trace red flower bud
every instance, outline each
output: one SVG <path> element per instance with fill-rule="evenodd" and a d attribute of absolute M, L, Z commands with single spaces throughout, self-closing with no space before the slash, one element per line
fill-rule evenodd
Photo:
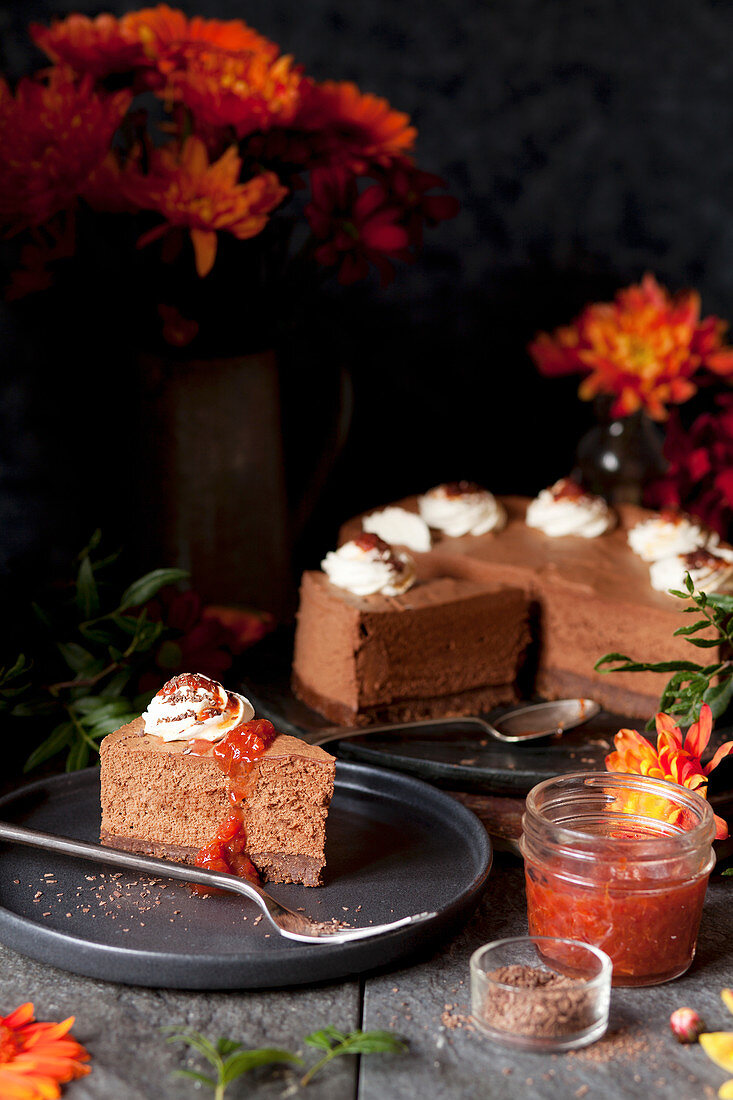
<path fill-rule="evenodd" d="M 699 1036 L 705 1029 L 705 1025 L 696 1011 L 687 1007 L 682 1007 L 672 1013 L 670 1019 L 670 1027 L 674 1036 L 679 1043 L 686 1044 L 697 1042 Z"/>

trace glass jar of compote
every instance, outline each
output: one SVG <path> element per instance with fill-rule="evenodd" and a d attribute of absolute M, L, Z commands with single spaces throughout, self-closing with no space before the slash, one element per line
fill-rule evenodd
<path fill-rule="evenodd" d="M 527 797 L 521 848 L 525 863 L 529 934 L 564 937 L 596 945 L 608 954 L 613 964 L 613 985 L 641 986 L 661 983 L 683 974 L 692 963 L 708 879 L 715 862 L 712 846 L 715 830 L 713 811 L 703 796 L 671 782 L 634 775 L 604 772 L 571 774 L 539 783 Z"/>

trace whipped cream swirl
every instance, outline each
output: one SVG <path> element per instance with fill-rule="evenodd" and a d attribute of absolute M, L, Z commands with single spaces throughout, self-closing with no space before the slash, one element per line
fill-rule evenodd
<path fill-rule="evenodd" d="M 717 546 L 712 550 L 700 547 L 688 553 L 673 555 L 655 561 L 650 566 L 650 579 L 653 588 L 659 591 L 668 591 L 672 589 L 684 591 L 685 574 L 689 573 L 696 590 L 708 593 L 733 593 L 733 550 Z"/>
<path fill-rule="evenodd" d="M 254 717 L 254 708 L 244 696 L 228 691 L 219 683 L 202 674 L 194 673 L 184 673 L 169 680 L 152 699 L 143 715 L 145 723 L 145 733 L 156 735 L 166 742 L 180 740 L 199 739 L 214 742 L 220 740 L 231 730 Z"/>
<path fill-rule="evenodd" d="M 459 537 L 469 534 L 476 536 L 500 529 L 506 524 L 506 512 L 502 504 L 488 491 L 473 482 L 462 481 L 439 485 L 420 497 L 418 503 L 420 514 L 429 527 L 439 530 L 450 537 Z"/>
<path fill-rule="evenodd" d="M 389 596 L 399 595 L 411 587 L 415 580 L 415 568 L 413 560 L 408 554 L 395 550 L 373 533 L 366 533 L 358 538 L 342 545 L 337 551 L 328 553 L 321 564 L 331 583 L 358 596 L 381 594 Z"/>
<path fill-rule="evenodd" d="M 563 478 L 550 487 L 541 491 L 528 507 L 526 515 L 526 522 L 528 526 L 542 531 L 550 537 L 578 536 L 586 538 L 596 538 L 615 526 L 615 515 L 603 498 L 585 491 L 579 484 L 570 478 Z"/>
<path fill-rule="evenodd" d="M 655 562 L 661 559 L 693 553 L 698 548 L 712 549 L 719 541 L 718 535 L 704 526 L 701 522 L 688 515 L 667 511 L 651 517 L 637 524 L 629 530 L 627 538 L 631 549 L 646 562 Z"/>
<path fill-rule="evenodd" d="M 362 525 L 365 532 L 377 534 L 385 543 L 404 546 L 415 552 L 426 552 L 430 550 L 432 540 L 427 523 L 420 516 L 401 507 L 392 506 L 363 517 Z"/>

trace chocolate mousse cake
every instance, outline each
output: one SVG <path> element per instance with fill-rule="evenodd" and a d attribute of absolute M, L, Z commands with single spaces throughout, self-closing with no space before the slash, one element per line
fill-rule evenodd
<path fill-rule="evenodd" d="M 446 576 L 420 581 L 398 596 L 357 595 L 332 583 L 324 572 L 305 572 L 301 584 L 293 670 L 293 688 L 299 698 L 337 724 L 366 724 L 480 712 L 517 699 L 516 678 L 529 637 L 527 600 L 519 587 L 493 585 L 470 579 Z"/>
<path fill-rule="evenodd" d="M 308 746 L 297 738 L 276 734 L 269 722 L 254 720 L 249 702 L 199 674 L 184 674 L 169 682 L 143 716 L 106 737 L 101 744 L 101 842 L 109 846 L 252 877 L 257 873 L 266 881 L 319 885 L 325 861 L 324 847 L 327 816 L 334 783 L 335 759 L 320 748 Z"/>
<path fill-rule="evenodd" d="M 494 595 L 509 589 L 513 600 L 498 616 L 487 609 L 484 636 L 492 641 L 485 658 L 501 653 L 504 638 L 512 649 L 525 628 L 527 602 L 531 607 L 533 681 L 526 686 L 547 698 L 590 696 L 613 712 L 647 719 L 655 710 L 668 675 L 647 672 L 604 674 L 593 669 L 600 656 L 617 651 L 651 663 L 690 658 L 689 644 L 673 632 L 687 623 L 680 601 L 651 587 L 648 563 L 629 546 L 629 531 L 661 517 L 633 505 L 619 505 L 614 515 L 593 501 L 587 508 L 574 488 L 557 485 L 531 513 L 532 527 L 527 523 L 528 498 L 504 497 L 499 502 L 506 517 L 505 525 L 484 533 L 453 537 L 432 528 L 430 549 L 413 554 L 417 582 L 414 592 L 441 583 L 493 586 Z M 332 632 L 334 617 L 328 605 L 338 601 L 351 607 L 348 597 L 329 590 L 324 578 L 306 574 L 303 585 L 294 670 L 295 690 L 306 700 L 316 702 L 316 694 L 329 695 L 328 680 L 344 682 L 351 676 L 349 703 L 364 696 L 365 667 L 351 655 L 358 650 L 352 640 L 320 640 L 321 650 L 330 648 L 329 663 L 317 690 L 309 650 L 320 633 Z M 400 665 L 401 691 L 409 693 L 409 676 L 414 675 L 416 707 L 422 694 L 425 713 L 433 713 L 429 683 L 441 681 L 448 687 L 455 672 L 433 666 L 431 678 L 420 680 L 408 652 L 393 644 L 386 659 Z M 458 592 L 444 587 L 446 634 L 443 658 L 450 661 L 450 638 L 471 663 L 481 635 L 478 624 L 470 640 L 465 636 Z M 338 540 L 343 544 L 356 539 L 362 529 L 362 516 L 345 523 Z M 391 506 L 420 515 L 420 498 L 410 497 Z M 405 607 L 401 623 L 401 639 L 411 635 L 409 619 L 418 610 Z M 335 721 L 351 721 L 347 707 L 340 714 L 321 705 L 320 710 Z M 372 618 L 371 645 L 379 651 L 378 625 L 387 620 Z M 542 530 L 544 508 L 552 509 L 552 518 Z M 507 662 L 500 678 L 508 695 Z M 358 617 L 353 613 L 353 630 L 359 629 Z M 451 618 L 450 599 L 457 599 Z"/>

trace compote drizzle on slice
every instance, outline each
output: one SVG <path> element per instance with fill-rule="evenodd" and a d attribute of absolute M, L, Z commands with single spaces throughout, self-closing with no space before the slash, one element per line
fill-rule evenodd
<path fill-rule="evenodd" d="M 234 728 L 219 742 L 214 745 L 212 754 L 227 778 L 232 807 L 230 812 L 219 828 L 215 837 L 198 852 L 195 862 L 196 866 L 213 871 L 230 873 L 255 883 L 259 882 L 257 870 L 246 853 L 247 838 L 244 823 L 244 802 L 247 792 L 247 780 L 255 764 L 271 744 L 277 734 L 269 720 L 255 719 Z M 188 751 L 197 756 L 212 748 L 209 742 L 195 740 L 189 743 Z M 191 889 L 198 894 L 210 894 L 212 888 L 194 884 Z"/>

